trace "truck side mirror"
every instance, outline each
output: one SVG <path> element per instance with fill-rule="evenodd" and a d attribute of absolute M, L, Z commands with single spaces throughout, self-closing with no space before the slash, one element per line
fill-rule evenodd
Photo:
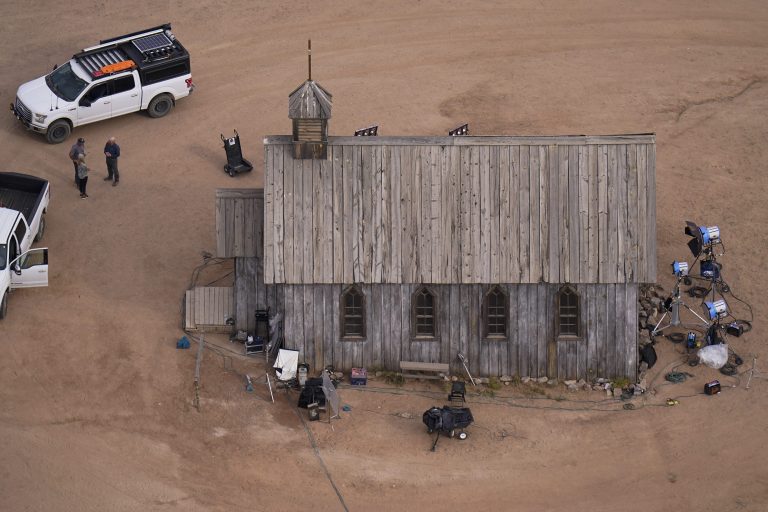
<path fill-rule="evenodd" d="M 13 269 L 14 271 L 17 275 L 21 275 L 21 268 L 18 262 L 17 261 L 14 265 Z"/>
<path fill-rule="evenodd" d="M 84 97 L 80 100 L 79 105 L 79 106 L 84 107 L 90 107 L 92 103 L 91 102 L 87 97 Z"/>

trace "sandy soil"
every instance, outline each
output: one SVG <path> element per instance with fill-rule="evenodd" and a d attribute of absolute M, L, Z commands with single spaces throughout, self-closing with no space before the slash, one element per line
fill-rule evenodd
<path fill-rule="evenodd" d="M 768 372 L 764 259 L 768 233 L 765 164 L 768 159 L 768 12 L 763 1 L 594 1 L 579 5 L 563 0 L 457 4 L 433 1 L 385 2 L 138 1 L 4 2 L 0 49 L 0 104 L 12 102 L 17 87 L 100 39 L 168 21 L 191 53 L 197 91 L 163 120 L 132 114 L 79 129 L 98 172 L 105 172 L 100 150 L 108 136 L 116 135 L 123 150 L 120 186 L 114 189 L 93 176 L 87 201 L 81 201 L 72 185 L 66 145 L 51 146 L 23 129 L 9 114 L 0 119 L 2 169 L 34 173 L 51 180 L 53 192 L 45 244 L 51 251 L 51 287 L 12 294 L 9 317 L 0 326 L 0 511 L 291 510 L 342 510 L 292 406 L 296 398 L 280 394 L 276 405 L 266 402 L 266 388 L 245 394 L 241 374 L 262 375 L 258 363 L 232 358 L 233 370 L 225 371 L 221 353 L 206 353 L 200 413 L 191 407 L 194 351 L 177 351 L 180 300 L 203 251 L 214 252 L 214 189 L 261 185 L 261 171 L 231 179 L 220 170 L 225 160 L 218 134 L 239 130 L 247 159 L 261 163 L 263 135 L 288 133 L 287 95 L 306 78 L 306 39 L 314 40 L 313 77 L 334 94 L 333 135 L 378 122 L 381 135 L 433 135 L 468 121 L 473 134 L 560 134 L 657 133 L 659 280 L 669 288 L 668 263 L 687 256 L 683 220 L 720 225 L 727 245 L 724 274 L 735 292 L 754 306 L 756 329 L 732 345 L 748 361 L 754 353 Z M 495 399 L 469 397 L 477 422 L 468 441 L 443 440 L 433 454 L 419 414 L 442 399 L 442 388 L 414 385 L 408 394 L 373 381 L 367 391 L 341 388 L 341 397 L 353 409 L 336 422 L 310 424 L 320 455 L 349 510 L 415 510 L 423 507 L 484 510 L 767 511 L 768 381 L 740 382 L 717 397 L 695 396 L 716 371 L 693 368 L 694 378 L 683 384 L 663 386 L 663 373 L 681 357 L 664 341 L 654 383 L 657 391 L 628 412 L 598 393 L 568 393 L 562 388 L 504 387 Z M 668 396 L 681 396 L 678 407 L 663 406 Z"/>

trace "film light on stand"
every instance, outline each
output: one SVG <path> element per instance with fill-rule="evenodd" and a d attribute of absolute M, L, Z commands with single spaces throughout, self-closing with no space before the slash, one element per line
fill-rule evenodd
<path fill-rule="evenodd" d="M 718 226 L 711 226 L 707 227 L 699 226 L 690 221 L 686 221 L 685 234 L 691 237 L 687 245 L 696 258 L 704 251 L 710 254 L 714 245 L 721 244 L 720 231 Z"/>
<path fill-rule="evenodd" d="M 716 242 L 720 239 L 720 232 L 719 227 L 715 226 L 709 227 L 699 227 L 702 236 L 702 240 L 705 245 L 710 244 Z"/>
<path fill-rule="evenodd" d="M 727 306 L 726 302 L 721 299 L 713 302 L 704 301 L 703 307 L 705 316 L 711 320 L 713 320 L 725 317 L 728 315 Z"/>
<path fill-rule="evenodd" d="M 675 261 L 672 263 L 673 275 L 680 277 L 684 277 L 689 275 L 689 266 L 687 262 L 681 262 Z"/>

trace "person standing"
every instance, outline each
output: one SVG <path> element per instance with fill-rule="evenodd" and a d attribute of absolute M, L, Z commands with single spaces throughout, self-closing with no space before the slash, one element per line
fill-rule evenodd
<path fill-rule="evenodd" d="M 104 181 L 113 180 L 112 186 L 116 186 L 119 182 L 118 159 L 120 155 L 120 148 L 116 141 L 116 137 L 110 137 L 107 142 L 104 148 L 104 152 L 106 159 L 106 163 L 108 174 L 108 176 L 104 178 Z"/>
<path fill-rule="evenodd" d="M 83 199 L 89 197 L 86 192 L 86 188 L 88 179 L 88 174 L 89 170 L 85 163 L 85 155 L 80 153 L 77 158 L 77 174 L 79 182 L 80 198 Z"/>
<path fill-rule="evenodd" d="M 74 182 L 76 187 L 79 187 L 78 170 L 78 157 L 80 154 L 85 155 L 86 153 L 84 146 L 85 142 L 84 138 L 80 137 L 77 141 L 70 149 L 69 156 L 73 163 L 74 167 Z"/>

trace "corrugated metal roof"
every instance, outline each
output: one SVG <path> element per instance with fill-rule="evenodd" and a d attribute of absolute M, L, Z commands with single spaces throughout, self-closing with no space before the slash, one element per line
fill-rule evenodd
<path fill-rule="evenodd" d="M 307 80 L 289 95 L 289 118 L 294 119 L 330 119 L 332 107 L 332 95 L 315 81 Z"/>

